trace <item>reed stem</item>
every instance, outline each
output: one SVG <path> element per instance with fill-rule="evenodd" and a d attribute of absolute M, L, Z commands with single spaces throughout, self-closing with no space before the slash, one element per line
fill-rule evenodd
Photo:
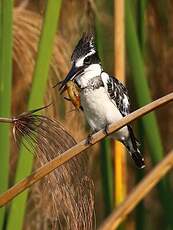
<path fill-rule="evenodd" d="M 135 87 L 135 91 L 137 96 L 139 106 L 143 106 L 145 104 L 150 102 L 151 100 L 150 92 L 146 78 L 144 64 L 140 48 L 137 37 L 134 20 L 132 14 L 129 1 L 126 1 L 126 34 L 127 42 L 128 58 L 131 71 L 133 75 L 133 79 Z M 163 148 L 160 136 L 159 129 L 156 118 L 154 113 L 152 113 L 146 117 L 142 119 L 142 123 L 143 123 L 149 150 L 151 154 L 152 163 L 155 165 L 163 158 Z M 159 197 L 164 211 L 165 220 L 173 229 L 173 220 L 172 216 L 173 210 L 173 200 L 172 200 L 170 187 L 166 178 L 158 184 Z"/>
<path fill-rule="evenodd" d="M 0 0 L 0 116 L 5 116 L 9 117 L 11 114 L 11 93 L 12 73 L 12 16 L 13 0 Z M 0 151 L 1 155 L 0 168 L 0 192 L 4 192 L 8 187 L 9 164 L 10 147 L 10 143 L 9 136 L 10 126 L 8 125 L 1 124 L 0 129 Z M 0 230 L 5 228 L 3 226 L 5 222 L 5 210 L 3 207 L 0 211 Z"/>
<path fill-rule="evenodd" d="M 118 0 L 114 1 L 114 56 L 115 68 L 114 72 L 116 77 L 117 78 L 123 83 L 125 83 L 125 40 L 124 36 L 125 32 L 124 19 L 124 0 Z M 117 206 L 125 199 L 126 189 L 126 155 L 125 148 L 121 143 L 117 141 L 113 141 L 114 161 L 114 186 L 115 186 L 114 190 L 115 198 L 115 206 Z"/>
<path fill-rule="evenodd" d="M 61 4 L 61 0 L 48 0 L 47 3 L 42 29 L 41 36 L 38 47 L 38 53 L 34 73 L 33 79 L 32 88 L 28 104 L 28 109 L 29 111 L 35 108 L 41 107 L 39 106 L 43 104 L 43 99 L 47 83 L 49 67 L 49 65 L 51 58 L 56 30 L 57 28 L 57 24 L 59 16 Z M 26 203 L 28 194 L 28 190 L 15 199 L 12 203 L 9 215 L 7 226 L 7 230 L 18 230 L 22 229 L 22 227 L 24 220 L 24 216 L 26 208 Z M 16 182 L 27 176 L 27 175 L 31 173 L 33 160 L 32 161 L 32 156 L 22 144 L 19 157 L 15 180 Z"/>
<path fill-rule="evenodd" d="M 13 118 L 6 118 L 0 117 L 0 123 L 13 123 Z"/>
<path fill-rule="evenodd" d="M 83 151 L 87 149 L 93 144 L 97 143 L 105 137 L 105 135 L 101 129 L 100 131 L 93 135 L 92 144 L 86 144 L 86 139 L 82 141 L 65 152 L 61 155 L 52 160 L 43 166 L 41 167 L 29 176 L 22 180 L 12 187 L 7 191 L 1 195 L 0 196 L 0 207 L 4 206 L 5 205 L 11 200 L 25 190 L 41 179 L 45 176 L 46 176 L 58 167 L 79 154 Z M 151 112 L 152 111 L 157 109 L 164 105 L 168 104 L 169 102 L 173 101 L 173 93 L 171 93 L 150 103 L 144 106 L 130 114 L 118 121 L 110 125 L 109 128 L 108 133 L 110 134 L 120 129 L 135 120 Z"/>

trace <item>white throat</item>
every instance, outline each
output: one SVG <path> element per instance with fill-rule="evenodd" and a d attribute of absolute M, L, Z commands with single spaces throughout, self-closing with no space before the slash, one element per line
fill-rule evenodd
<path fill-rule="evenodd" d="M 76 80 L 81 87 L 82 88 L 83 88 L 87 86 L 89 81 L 93 78 L 97 76 L 100 76 L 102 71 L 102 68 L 100 64 L 92 64 L 90 65 L 86 68 L 85 69 L 83 73 L 82 73 L 78 76 L 77 76 Z"/>

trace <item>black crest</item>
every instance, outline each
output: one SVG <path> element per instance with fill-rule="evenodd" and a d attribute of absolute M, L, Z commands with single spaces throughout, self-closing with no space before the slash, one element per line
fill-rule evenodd
<path fill-rule="evenodd" d="M 81 39 L 80 39 L 73 52 L 71 58 L 72 61 L 76 60 L 81 57 L 84 56 L 90 52 L 90 51 L 95 50 L 96 53 L 96 49 L 94 41 L 94 37 L 92 33 L 84 33 Z"/>

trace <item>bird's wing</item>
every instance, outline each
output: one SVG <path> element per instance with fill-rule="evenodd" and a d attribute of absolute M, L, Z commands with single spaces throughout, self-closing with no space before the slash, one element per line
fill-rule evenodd
<path fill-rule="evenodd" d="M 126 87 L 122 84 L 119 80 L 112 76 L 110 76 L 107 74 L 103 72 L 101 75 L 102 80 L 104 84 L 104 86 L 109 97 L 112 101 L 117 107 L 122 115 L 123 116 L 125 116 L 129 114 L 130 112 L 130 106 L 128 94 Z"/>
<path fill-rule="evenodd" d="M 105 89 L 108 94 L 109 97 L 115 105 L 119 110 L 123 117 L 129 114 L 130 112 L 130 106 L 127 89 L 126 88 L 119 80 L 105 73 L 104 72 L 101 76 Z M 145 166 L 144 159 L 138 147 L 139 145 L 139 143 L 134 134 L 132 129 L 130 125 L 127 125 L 129 133 L 129 138 L 128 139 L 123 141 L 123 143 L 126 147 L 130 153 L 131 156 L 135 163 L 137 167 L 142 168 L 146 167 Z"/>

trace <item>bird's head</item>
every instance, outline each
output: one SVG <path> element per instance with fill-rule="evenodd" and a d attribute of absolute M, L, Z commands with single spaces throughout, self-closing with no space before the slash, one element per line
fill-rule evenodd
<path fill-rule="evenodd" d="M 84 33 L 82 37 L 79 41 L 74 50 L 72 54 L 71 59 L 72 66 L 69 72 L 66 77 L 60 84 L 60 92 L 63 93 L 66 89 L 66 85 L 69 80 L 73 80 L 77 77 L 80 76 L 89 71 L 94 71 L 99 74 L 100 74 L 101 70 L 101 66 L 99 57 L 95 46 L 93 34 Z"/>

